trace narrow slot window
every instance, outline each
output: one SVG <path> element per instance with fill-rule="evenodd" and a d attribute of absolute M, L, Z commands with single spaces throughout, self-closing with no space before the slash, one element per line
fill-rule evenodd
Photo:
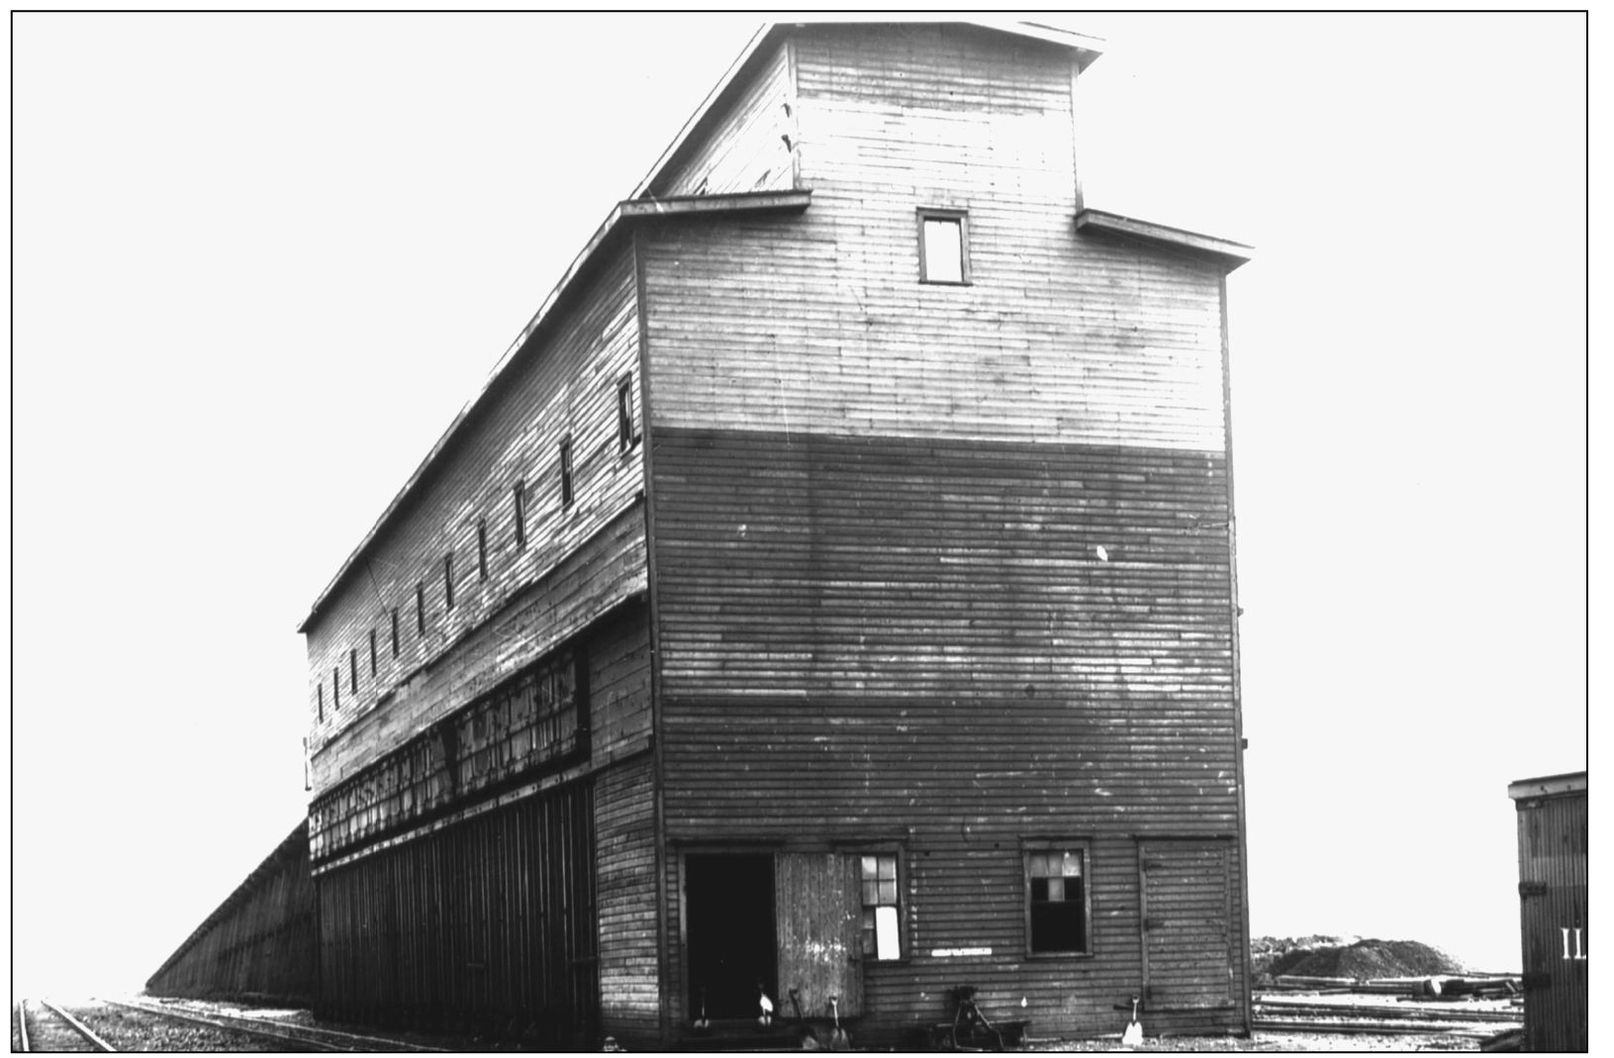
<path fill-rule="evenodd" d="M 486 519 L 481 519 L 477 524 L 478 565 L 479 577 L 483 582 L 488 578 L 487 555 L 487 530 Z"/>
<path fill-rule="evenodd" d="M 619 450 L 624 453 L 631 449 L 640 439 L 637 416 L 635 412 L 632 381 L 631 375 L 625 375 L 618 382 L 617 401 L 619 436 Z"/>
<path fill-rule="evenodd" d="M 513 501 L 513 516 L 516 545 L 518 549 L 524 549 L 526 545 L 525 510 L 525 487 L 524 482 L 517 482 L 512 489 Z"/>
<path fill-rule="evenodd" d="M 968 240 L 967 214 L 959 211 L 919 210 L 920 260 L 920 277 L 922 282 L 960 285 L 969 283 Z"/>
<path fill-rule="evenodd" d="M 395 606 L 390 612 L 390 643 L 392 658 L 398 658 L 400 651 L 399 628 L 399 615 L 398 610 Z"/>
<path fill-rule="evenodd" d="M 416 593 L 417 613 L 417 635 L 425 636 L 425 614 L 424 583 L 417 583 Z"/>
<path fill-rule="evenodd" d="M 369 633 L 369 665 L 370 675 L 374 678 L 377 673 L 377 632 L 373 627 Z"/>
<path fill-rule="evenodd" d="M 894 960 L 902 958 L 900 940 L 897 859 L 895 854 L 861 855 L 861 879 L 863 914 L 862 925 L 864 956 L 880 960 Z"/>
<path fill-rule="evenodd" d="M 443 557 L 443 572 L 446 609 L 453 610 L 455 603 L 453 576 L 453 555 L 451 551 Z"/>
<path fill-rule="evenodd" d="M 323 682 L 316 685 L 317 695 L 318 721 L 323 723 L 325 718 L 323 691 Z"/>
<path fill-rule="evenodd" d="M 357 651 L 354 647 L 349 653 L 350 691 L 356 695 L 357 691 Z"/>
<path fill-rule="evenodd" d="M 561 498 L 562 508 L 569 507 L 573 501 L 573 484 L 572 445 L 571 438 L 567 437 L 560 442 L 559 449 L 559 465 Z"/>
<path fill-rule="evenodd" d="M 333 707 L 335 711 L 340 711 L 340 671 L 339 666 L 332 671 L 333 701 Z"/>

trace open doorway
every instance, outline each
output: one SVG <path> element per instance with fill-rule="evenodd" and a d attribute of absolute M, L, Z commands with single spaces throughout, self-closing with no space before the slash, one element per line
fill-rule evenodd
<path fill-rule="evenodd" d="M 773 854 L 688 854 L 685 858 L 685 899 L 689 976 L 689 1009 L 694 1019 L 701 1016 L 704 990 L 704 1008 L 707 1019 L 756 1018 L 759 1012 L 758 984 L 777 1003 L 777 950 L 775 936 L 775 890 Z"/>

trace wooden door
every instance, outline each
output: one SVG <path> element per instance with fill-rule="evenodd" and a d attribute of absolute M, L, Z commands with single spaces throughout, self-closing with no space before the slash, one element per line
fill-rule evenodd
<path fill-rule="evenodd" d="M 1163 1010 L 1225 1008 L 1234 1004 L 1234 979 L 1231 877 L 1228 845 L 1224 842 L 1164 840 L 1146 842 L 1140 846 L 1140 869 L 1143 898 L 1143 974 L 1146 1009 Z"/>
<path fill-rule="evenodd" d="M 797 989 L 803 1014 L 809 1017 L 830 1017 L 830 997 L 836 997 L 842 1018 L 862 1014 L 861 900 L 858 858 L 834 853 L 779 853 L 776 864 L 776 930 L 778 949 L 778 1005 L 781 1015 L 793 1016 L 789 989 Z"/>

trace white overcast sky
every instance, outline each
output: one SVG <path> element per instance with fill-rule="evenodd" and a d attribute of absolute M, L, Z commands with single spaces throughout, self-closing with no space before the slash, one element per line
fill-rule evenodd
<path fill-rule="evenodd" d="M 311 602 L 521 328 L 614 202 L 627 195 L 756 28 L 746 16 L 14 14 L 13 19 L 13 987 L 110 990 L 136 987 L 301 818 L 306 678 L 298 624 Z M 1287 15 L 1039 16 L 1109 39 L 1080 87 L 1082 177 L 1089 205 L 1254 244 L 1257 256 L 1229 280 L 1253 931 L 1332 932 L 1427 940 L 1486 970 L 1519 963 L 1512 780 L 1587 766 L 1586 19 L 1575 15 Z"/>

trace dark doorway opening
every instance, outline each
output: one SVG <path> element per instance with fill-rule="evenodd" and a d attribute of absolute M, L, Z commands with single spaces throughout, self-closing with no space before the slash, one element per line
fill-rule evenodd
<path fill-rule="evenodd" d="M 760 1014 L 758 985 L 777 1003 L 777 952 L 775 934 L 774 865 L 773 855 L 689 855 L 685 859 L 685 885 L 689 970 L 689 1007 L 692 1019 L 701 1017 L 704 988 L 705 1016 L 709 1019 L 755 1018 Z"/>

